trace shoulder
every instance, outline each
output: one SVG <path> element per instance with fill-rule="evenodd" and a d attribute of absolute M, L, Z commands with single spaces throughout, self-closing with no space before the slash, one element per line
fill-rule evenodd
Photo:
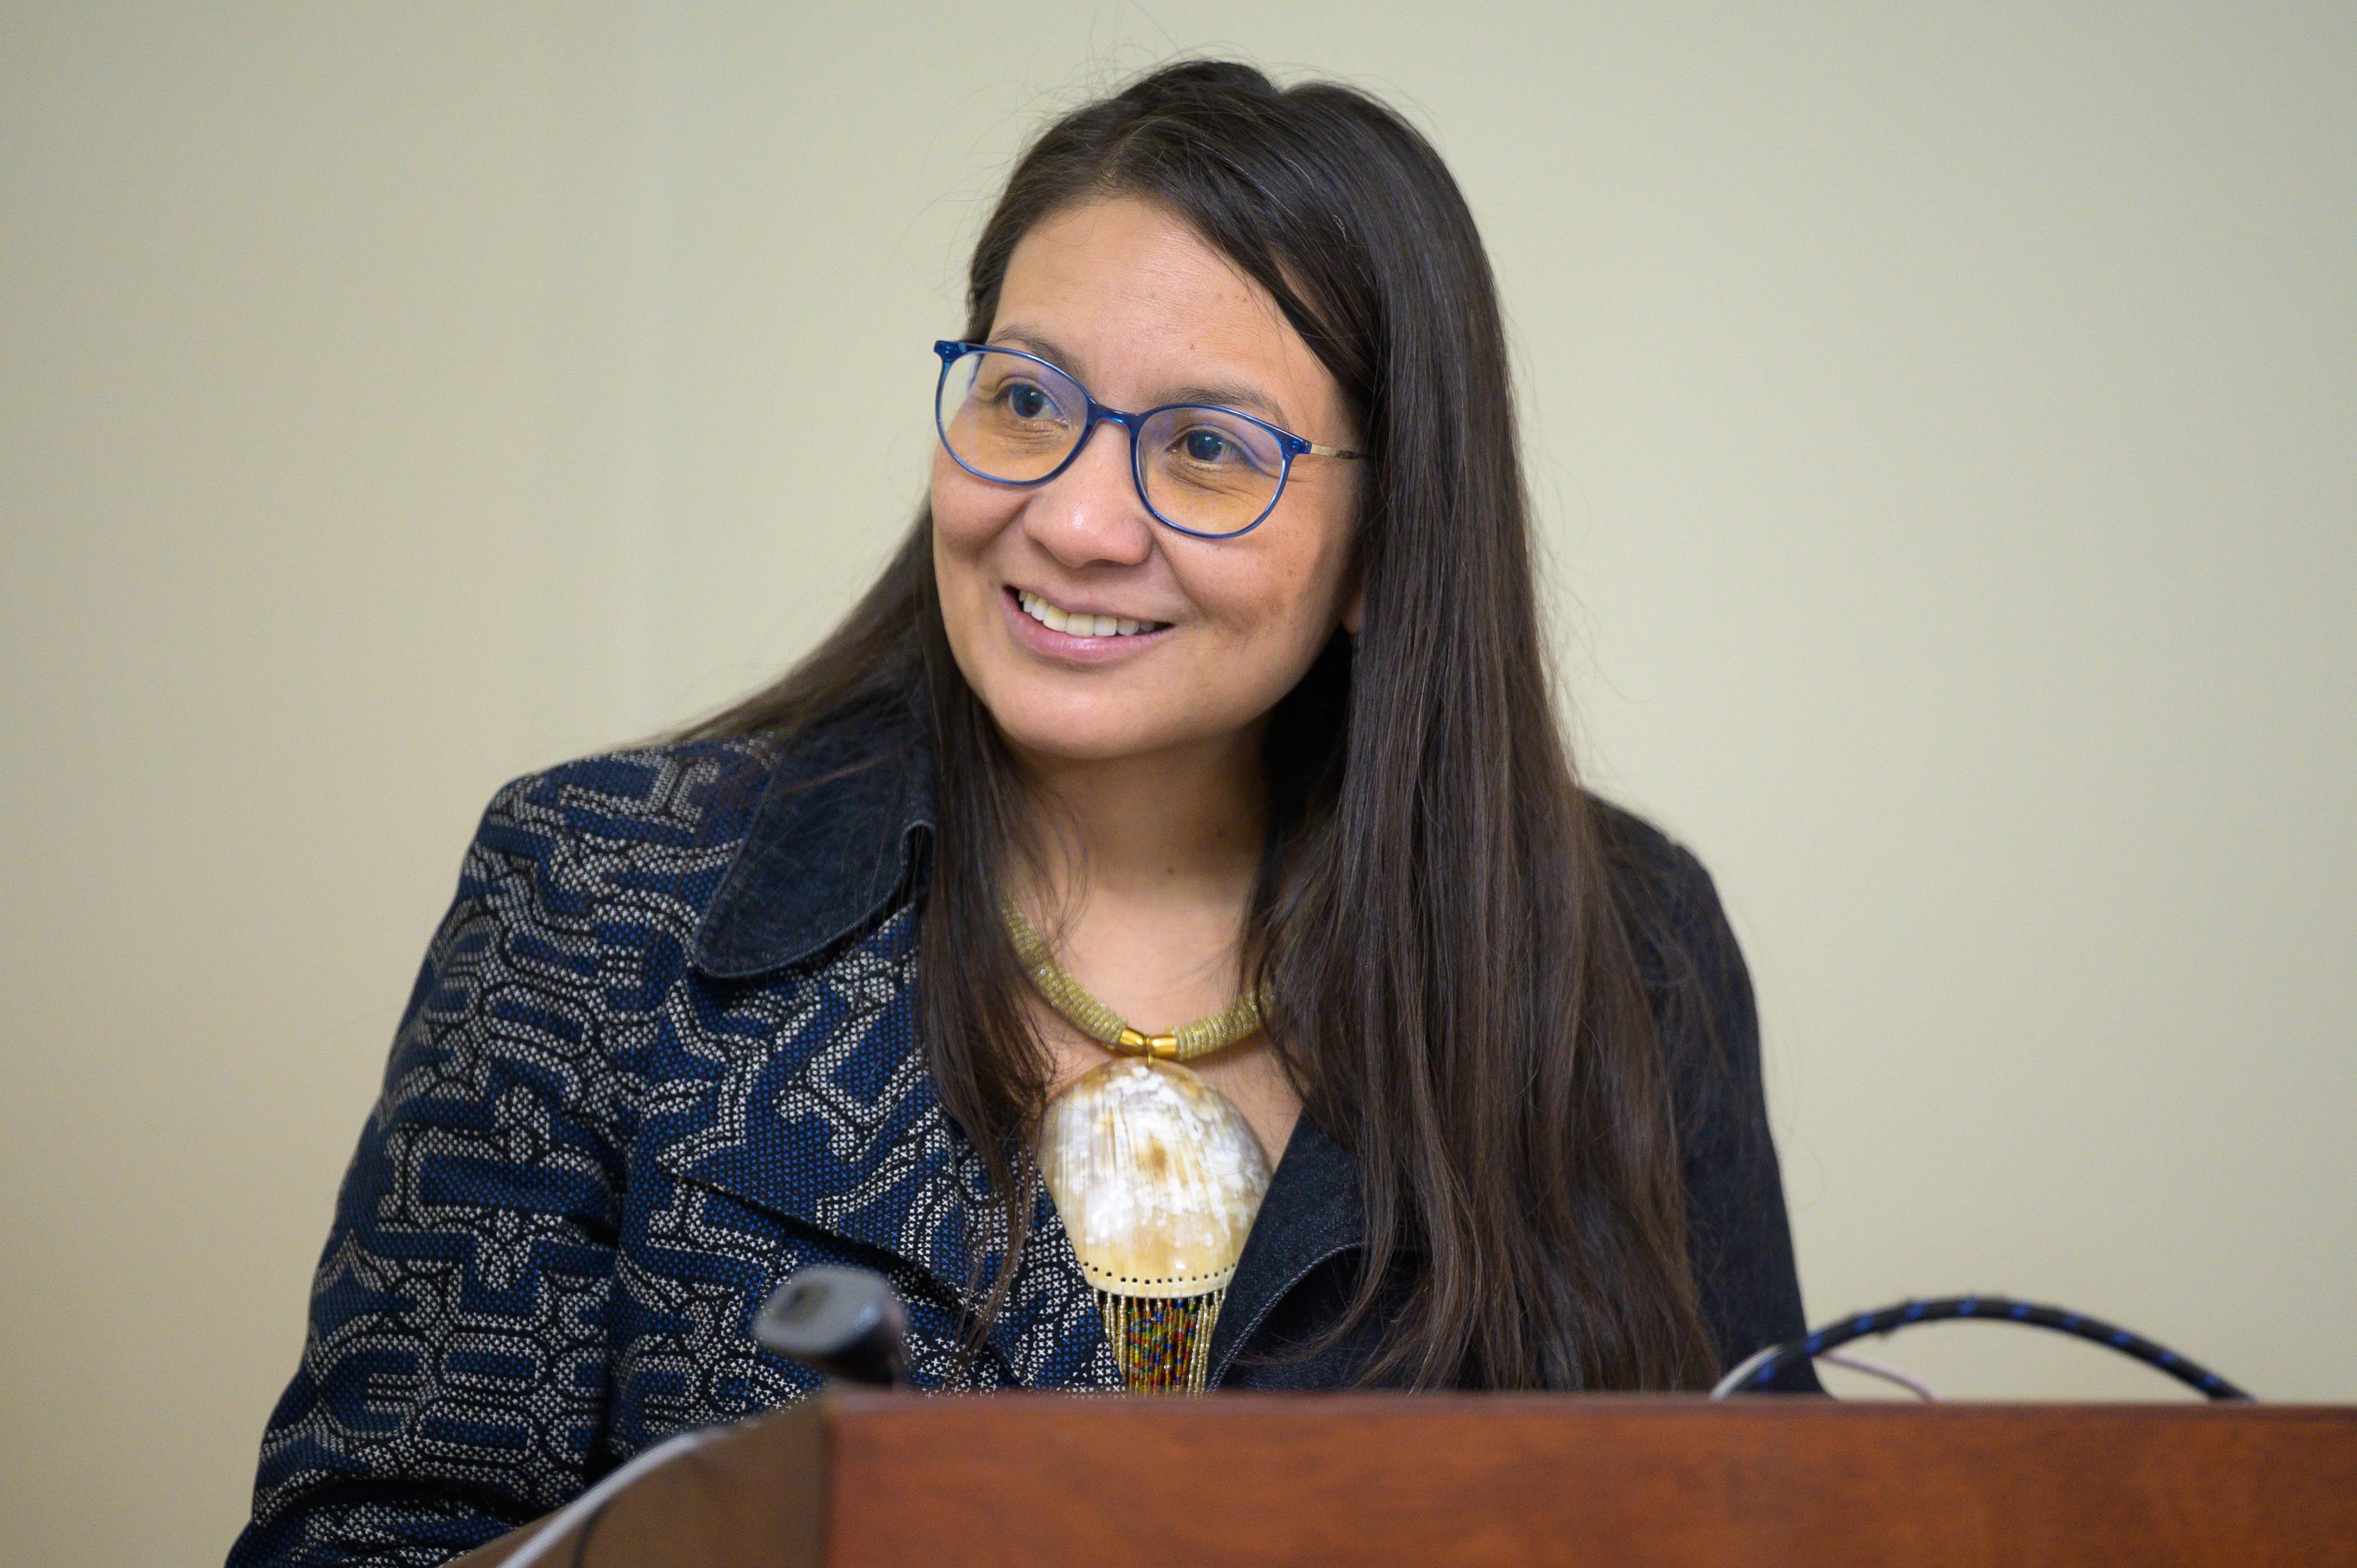
<path fill-rule="evenodd" d="M 1689 848 L 1633 811 L 1590 793 L 1587 798 L 1602 856 L 1609 873 L 1619 915 L 1649 989 L 1657 993 L 1695 986 L 1722 991 L 1742 963 L 1712 875 Z"/>
<path fill-rule="evenodd" d="M 1682 1144 L 1689 1160 L 1735 1158 L 1764 1136 L 1759 1021 L 1749 972 L 1709 871 L 1690 849 L 1632 811 L 1590 795 L 1600 848 L 1610 873 L 1618 916 L 1645 990 L 1665 1066 Z"/>
<path fill-rule="evenodd" d="M 913 885 L 919 832 L 931 828 L 930 747 L 913 709 L 896 701 L 856 703 L 791 731 L 683 740 L 590 756 L 511 780 L 491 799 L 468 857 L 468 876 L 506 881 L 511 908 L 556 926 L 570 925 L 610 946 L 662 949 L 665 961 L 686 956 L 706 977 L 740 981 L 780 970 L 866 925 Z"/>
<path fill-rule="evenodd" d="M 495 1004 L 540 1015 L 593 1016 L 618 947 L 683 946 L 733 858 L 773 763 L 764 742 L 730 740 L 617 748 L 513 777 L 491 794 L 464 853 L 454 898 L 434 934 L 402 1017 L 403 1040 L 418 1023 L 435 1035 Z"/>
<path fill-rule="evenodd" d="M 543 853 L 560 845 L 598 843 L 621 848 L 642 845 L 685 849 L 733 844 L 742 839 L 776 766 L 780 744 L 765 736 L 641 746 L 589 755 L 511 779 L 494 793 L 483 815 L 480 834 L 525 853 Z"/>
<path fill-rule="evenodd" d="M 527 902 L 552 917 L 582 916 L 614 895 L 697 908 L 708 900 L 746 835 L 777 763 L 779 744 L 769 736 L 645 745 L 589 755 L 512 778 L 495 791 L 482 811 L 462 871 L 462 892 L 493 893 L 503 903 Z"/>

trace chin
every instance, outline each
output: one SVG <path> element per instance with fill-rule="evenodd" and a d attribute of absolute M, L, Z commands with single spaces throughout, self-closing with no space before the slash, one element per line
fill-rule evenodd
<path fill-rule="evenodd" d="M 1076 700 L 1069 695 L 1028 692 L 979 694 L 1009 743 L 1026 751 L 1071 762 L 1103 762 L 1153 752 L 1195 738 L 1190 728 L 1117 693 L 1104 693 Z"/>

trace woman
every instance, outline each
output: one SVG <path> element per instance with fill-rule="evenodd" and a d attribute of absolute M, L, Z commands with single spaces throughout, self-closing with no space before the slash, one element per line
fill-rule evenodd
<path fill-rule="evenodd" d="M 1243 65 L 1172 66 L 1057 122 L 1026 152 L 974 252 L 965 337 L 940 345 L 940 426 L 928 506 L 882 578 L 826 642 L 771 689 L 671 740 L 521 779 L 493 799 L 414 991 L 322 1258 L 304 1364 L 266 1434 L 254 1518 L 231 1563 L 441 1562 L 535 1517 L 664 1434 L 791 1401 L 813 1380 L 753 1344 L 752 1315 L 780 1280 L 813 1262 L 882 1269 L 908 1305 L 915 1380 L 976 1388 L 1143 1386 L 1074 1192 L 1043 1171 L 1043 1131 L 1116 1056 L 1102 1019 L 1138 1020 L 1200 1046 L 1182 1098 L 1230 1134 L 1246 1213 L 1190 1370 L 1200 1386 L 1692 1389 L 1803 1324 L 1744 969 L 1706 872 L 1683 848 L 1577 788 L 1548 697 L 1498 302 L 1470 215 L 1436 153 L 1388 109 L 1330 83 L 1280 90 Z"/>

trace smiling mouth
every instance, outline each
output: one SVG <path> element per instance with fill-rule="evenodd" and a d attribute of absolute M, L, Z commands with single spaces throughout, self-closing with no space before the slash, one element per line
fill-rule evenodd
<path fill-rule="evenodd" d="M 1050 629 L 1076 637 L 1125 637 L 1165 629 L 1171 623 L 1067 611 L 1029 591 L 1009 588 L 1024 613 Z"/>

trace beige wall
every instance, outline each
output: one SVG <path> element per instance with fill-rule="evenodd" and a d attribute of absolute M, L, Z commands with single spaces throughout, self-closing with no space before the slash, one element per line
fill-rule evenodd
<path fill-rule="evenodd" d="M 838 613 L 908 515 L 926 465 L 927 341 L 952 327 L 961 254 L 1016 138 L 1054 107 L 1180 48 L 1222 47 L 1365 82 L 1404 104 L 1453 161 L 1491 242 L 1512 323 L 1568 682 L 1594 777 L 1689 841 L 1714 869 L 1755 969 L 1809 1309 L 1818 1317 L 1911 1294 L 2004 1289 L 2117 1316 L 2280 1398 L 2357 1400 L 2357 1194 L 2351 604 L 2357 603 L 2357 29 L 2346 6 L 1839 7 L 1492 7 L 1473 22 L 1401 5 L 1074 3 L 1009 7 L 8 5 L 0 36 L 0 637 L 7 728 L 0 1324 L 0 1559 L 49 1564 L 217 1561 L 242 1514 L 260 1426 L 296 1359 L 308 1273 L 404 996 L 479 809 L 500 780 L 701 709 L 778 667 Z M 2138 1368 L 2040 1337 L 1960 1326 L 1899 1339 L 1888 1353 L 1964 1393 L 2163 1396 Z"/>

